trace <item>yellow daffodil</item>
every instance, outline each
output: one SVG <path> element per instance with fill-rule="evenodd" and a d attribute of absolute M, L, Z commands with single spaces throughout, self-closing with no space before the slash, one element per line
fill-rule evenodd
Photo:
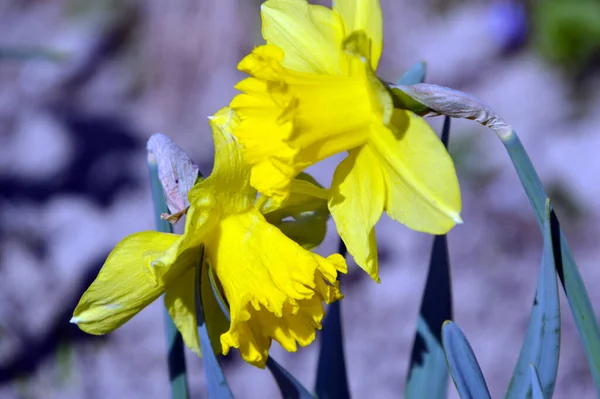
<path fill-rule="evenodd" d="M 358 264 L 378 281 L 378 263 L 374 227 L 384 210 L 392 218 L 415 230 L 435 234 L 444 234 L 460 221 L 461 199 L 453 162 L 435 134 L 425 121 L 411 112 L 394 108 L 390 95 L 375 74 L 382 49 L 382 16 L 378 0 L 335 0 L 331 9 L 309 3 L 305 0 L 269 0 L 262 5 L 263 35 L 268 44 L 257 47 L 237 67 L 251 76 L 235 86 L 243 93 L 234 98 L 231 104 L 242 121 L 233 133 L 243 147 L 244 158 L 252 167 L 250 181 L 252 186 L 277 201 L 287 198 L 294 178 L 299 172 L 333 154 L 348 151 L 348 157 L 339 164 L 334 174 L 328 205 L 340 235 Z"/>
<path fill-rule="evenodd" d="M 230 312 L 230 322 L 220 332 L 220 344 L 216 346 L 226 355 L 231 347 L 238 348 L 245 361 L 264 368 L 272 340 L 277 340 L 287 351 L 295 351 L 298 344 L 304 346 L 312 342 L 324 314 L 323 302 L 330 303 L 342 298 L 337 280 L 338 272 L 346 272 L 346 262 L 339 253 L 325 258 L 305 250 L 268 222 L 263 215 L 276 214 L 282 207 L 261 199 L 255 206 L 256 192 L 249 184 L 249 168 L 244 164 L 240 149 L 229 130 L 239 122 L 234 112 L 227 108 L 218 112 L 211 120 L 216 151 L 214 168 L 210 176 L 193 187 L 189 194 L 190 205 L 183 236 L 149 231 L 134 234 L 121 241 L 111 253 L 96 279 L 84 294 L 74 312 L 73 321 L 83 330 L 93 334 L 104 334 L 120 326 L 165 292 L 165 303 L 187 346 L 200 354 L 196 323 L 195 296 L 195 268 L 203 244 L 205 260 L 213 270 Z M 290 196 L 288 204 L 309 208 L 307 198 L 314 194 L 320 197 L 327 196 L 326 190 L 321 189 L 304 180 L 299 180 L 292 189 L 301 197 Z M 203 296 L 205 313 L 218 309 L 217 301 Z M 207 314 L 207 328 L 213 317 Z"/>

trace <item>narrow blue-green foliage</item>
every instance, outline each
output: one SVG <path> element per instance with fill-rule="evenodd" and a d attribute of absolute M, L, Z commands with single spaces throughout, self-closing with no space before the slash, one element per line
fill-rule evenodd
<path fill-rule="evenodd" d="M 583 344 L 584 350 L 597 391 L 600 395 L 600 331 L 594 310 L 565 237 L 559 226 L 557 217 L 552 212 L 551 217 L 551 223 L 553 235 L 556 268 L 571 309 L 573 317 Z M 538 219 L 538 223 L 542 229 L 545 216 L 545 204 L 547 197 L 540 180 L 517 134 L 513 131 L 512 136 L 503 142 L 507 150 Z"/>
<path fill-rule="evenodd" d="M 320 337 L 320 348 L 317 371 L 315 391 L 317 396 L 321 399 L 350 398 L 344 351 L 343 337 L 341 315 L 341 304 L 339 300 L 328 307 Z M 345 257 L 347 252 L 344 242 L 340 238 L 338 253 Z"/>
<path fill-rule="evenodd" d="M 551 229 L 551 206 L 547 200 L 544 221 L 544 246 L 540 272 L 537 285 L 536 295 L 527 332 L 511 381 L 506 397 L 508 399 L 515 399 L 531 397 L 531 372 L 530 365 L 538 371 L 539 379 L 546 397 L 550 398 L 553 392 L 557 375 L 560 347 L 560 311 L 557 279 L 555 269 L 553 237 Z"/>
<path fill-rule="evenodd" d="M 292 375 L 284 368 L 271 357 L 273 356 L 269 356 L 266 365 L 276 381 L 282 395 L 282 399 L 314 399 L 315 397 Z"/>
<path fill-rule="evenodd" d="M 442 344 L 442 328 L 444 321 L 452 318 L 452 304 L 450 280 L 449 261 L 446 236 L 435 236 L 432 250 L 430 264 L 417 325 L 417 329 L 413 345 L 405 393 L 406 399 L 432 398 L 432 399 L 447 397 L 448 381 L 448 370 Z"/>
<path fill-rule="evenodd" d="M 277 384 L 284 399 L 311 399 L 315 397 L 296 379 L 284 368 L 271 357 L 273 356 L 269 356 L 266 365 L 273 376 Z M 230 315 L 228 307 L 217 286 L 212 269 L 209 266 L 208 274 L 211 287 L 221 309 L 228 320 L 230 320 Z"/>
<path fill-rule="evenodd" d="M 195 297 L 197 325 L 209 397 L 226 399 L 233 397 L 210 341 L 203 311 L 200 289 L 202 270 L 204 264 L 203 259 L 204 248 L 202 248 L 196 268 L 195 285 Z M 185 399 L 189 398 L 187 383 L 183 340 L 166 308 L 164 318 L 168 352 L 169 373 L 171 382 L 171 398 L 176 399 Z M 156 161 L 150 160 L 149 164 L 151 185 L 154 207 L 155 221 L 158 231 L 172 233 L 172 226 L 168 221 L 161 218 L 161 214 L 168 212 L 163 189 L 158 176 L 158 167 Z"/>
<path fill-rule="evenodd" d="M 201 285 L 201 280 L 203 272 L 203 268 L 208 267 L 204 261 L 204 247 L 203 245 L 199 255 L 199 261 L 196 266 L 195 279 L 195 299 L 197 326 L 204 368 L 206 377 L 207 389 L 209 398 L 213 398 L 224 399 L 233 398 L 233 395 L 229 387 L 212 345 L 209 335 L 202 306 Z"/>
<path fill-rule="evenodd" d="M 164 310 L 164 321 L 166 342 L 168 354 L 168 366 L 170 383 L 171 399 L 187 399 L 189 396 L 186 372 L 186 364 L 184 354 L 184 346 L 183 339 L 166 308 Z M 172 227 L 169 222 L 161 218 L 161 214 L 168 211 L 162 186 L 158 177 L 158 168 L 157 163 L 153 160 L 149 160 L 148 163 L 155 221 L 157 231 L 168 233 L 172 233 Z"/>
<path fill-rule="evenodd" d="M 545 396 L 542 387 L 538 373 L 535 366 L 533 364 L 529 364 L 529 369 L 530 381 L 531 385 L 532 399 L 545 399 L 546 397 L 551 398 L 551 393 L 549 396 Z"/>
<path fill-rule="evenodd" d="M 164 326 L 168 357 L 168 364 L 171 394 L 171 399 L 189 399 L 186 371 L 186 365 L 184 353 L 184 344 L 183 339 L 166 308 L 163 311 Z"/>
<path fill-rule="evenodd" d="M 450 265 L 446 235 L 442 235 L 434 238 L 426 284 L 422 300 L 415 338 L 413 345 L 405 393 L 407 399 L 433 398 L 446 398 L 448 387 L 448 370 L 442 345 L 441 331 L 444 320 L 452 320 L 452 302 L 450 272 Z M 444 145 L 448 147 L 450 128 L 450 117 L 445 117 L 441 138 Z"/>
<path fill-rule="evenodd" d="M 468 341 L 458 326 L 453 321 L 446 321 L 443 326 L 442 333 L 444 350 L 449 370 L 457 390 L 462 399 L 491 399 L 486 383 L 475 356 Z"/>
<path fill-rule="evenodd" d="M 423 61 L 420 61 L 411 66 L 402 76 L 398 81 L 397 85 L 411 85 L 425 82 L 427 64 Z"/>

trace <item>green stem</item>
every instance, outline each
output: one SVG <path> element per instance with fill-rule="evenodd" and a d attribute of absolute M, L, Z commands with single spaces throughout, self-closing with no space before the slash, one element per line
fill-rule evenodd
<path fill-rule="evenodd" d="M 166 342 L 168 353 L 168 365 L 172 399 L 189 399 L 189 394 L 186 373 L 186 365 L 184 353 L 184 345 L 182 337 L 175 325 L 166 307 L 164 310 L 164 319 Z M 161 214 L 168 212 L 168 210 L 162 186 L 158 177 L 158 167 L 155 158 L 149 155 L 148 163 L 151 187 L 154 209 L 155 222 L 157 231 L 168 233 L 172 233 L 172 226 L 168 221 L 161 219 Z"/>
<path fill-rule="evenodd" d="M 224 374 L 213 348 L 208 331 L 205 318 L 202 301 L 201 284 L 208 276 L 208 265 L 204 263 L 204 247 L 202 244 L 200 252 L 200 256 L 195 269 L 195 297 L 196 317 L 197 327 L 200 345 L 202 352 L 202 358 L 206 377 L 208 396 L 210 398 L 229 399 L 233 399 L 233 395 L 228 385 Z"/>

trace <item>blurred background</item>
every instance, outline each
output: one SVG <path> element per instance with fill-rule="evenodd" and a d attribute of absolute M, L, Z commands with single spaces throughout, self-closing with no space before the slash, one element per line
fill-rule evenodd
<path fill-rule="evenodd" d="M 68 322 L 79 297 L 97 273 L 110 249 L 125 235 L 154 227 L 146 164 L 145 140 L 154 132 L 165 132 L 196 160 L 205 176 L 211 170 L 213 151 L 207 117 L 229 102 L 235 92 L 233 85 L 244 76 L 236 70 L 237 61 L 261 42 L 259 0 L 178 0 L 173 2 L 128 0 L 64 1 L 2 0 L 0 8 L 0 398 L 167 398 L 168 384 L 161 301 L 157 301 L 117 331 L 102 337 L 88 336 Z M 600 4 L 597 0 L 546 1 L 382 0 L 386 41 L 378 75 L 395 82 L 409 66 L 422 59 L 428 62 L 427 81 L 463 90 L 482 98 L 517 129 L 555 205 L 596 309 L 600 309 L 599 229 L 600 167 Z M 542 241 L 533 214 L 501 143 L 488 131 L 471 122 L 453 121 L 450 147 L 461 181 L 464 223 L 449 233 L 456 320 L 472 344 L 494 397 L 505 394 L 528 322 L 541 256 Z M 342 307 L 351 389 L 354 397 L 402 398 L 432 239 L 383 218 L 378 227 L 382 284 L 376 284 L 354 265 L 342 286 L 346 295 Z M 563 295 L 563 340 L 555 398 L 595 398 L 583 351 Z M 278 397 L 278 392 L 269 372 L 243 364 L 235 352 L 223 361 L 236 397 Z M 274 344 L 271 354 L 308 387 L 313 387 L 318 344 L 289 355 Z M 201 360 L 188 353 L 188 376 L 194 398 L 206 397 Z M 338 156 L 310 169 L 321 184 L 329 184 Z M 338 247 L 332 224 L 320 253 L 329 255 Z M 438 133 L 442 127 L 440 118 L 429 120 Z"/>

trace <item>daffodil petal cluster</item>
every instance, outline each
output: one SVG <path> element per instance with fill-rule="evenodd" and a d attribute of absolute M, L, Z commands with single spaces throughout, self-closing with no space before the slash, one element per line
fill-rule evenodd
<path fill-rule="evenodd" d="M 249 183 L 250 169 L 244 162 L 238 144 L 229 131 L 239 122 L 234 112 L 226 107 L 211 118 L 215 148 L 215 164 L 210 176 L 193 187 L 188 196 L 190 203 L 184 234 L 178 235 L 153 232 L 141 232 L 125 238 L 111 253 L 96 279 L 84 294 L 75 310 L 72 321 L 85 331 L 94 334 L 104 334 L 120 326 L 163 293 L 167 307 L 187 346 L 199 354 L 200 350 L 196 326 L 195 291 L 195 270 L 203 247 L 203 257 L 213 270 L 230 312 L 230 323 L 225 320 L 213 295 L 203 295 L 207 325 L 217 339 L 217 348 L 225 354 L 234 346 L 246 361 L 259 367 L 264 367 L 272 340 L 277 340 L 286 350 L 295 351 L 298 344 L 304 347 L 314 340 L 324 314 L 323 302 L 330 303 L 342 298 L 337 280 L 338 273 L 347 271 L 345 260 L 338 254 L 324 258 L 303 248 L 266 220 L 260 208 L 267 213 L 285 210 L 285 204 L 270 205 L 264 200 L 255 205 L 257 192 Z M 323 198 L 323 190 L 305 181 L 299 184 L 302 195 L 317 192 Z M 290 204 L 307 204 L 306 196 L 296 200 L 292 194 Z M 322 198 L 316 202 L 322 204 Z"/>
<path fill-rule="evenodd" d="M 394 108 L 390 95 L 375 74 L 383 46 L 383 33 L 381 9 L 378 0 L 336 0 L 331 8 L 309 4 L 306 0 L 269 0 L 262 5 L 263 35 L 267 44 L 256 48 L 239 63 L 238 68 L 250 76 L 235 86 L 242 92 L 232 100 L 231 105 L 242 121 L 232 132 L 243 147 L 244 160 L 251 165 L 250 184 L 258 190 L 275 201 L 283 201 L 289 196 L 295 176 L 306 168 L 334 154 L 348 151 L 348 156 L 335 170 L 328 200 L 328 205 L 339 233 L 356 262 L 378 281 L 378 261 L 374 227 L 384 211 L 393 219 L 415 230 L 435 234 L 444 234 L 460 221 L 461 198 L 453 162 L 442 144 L 426 122 L 410 112 Z"/>

